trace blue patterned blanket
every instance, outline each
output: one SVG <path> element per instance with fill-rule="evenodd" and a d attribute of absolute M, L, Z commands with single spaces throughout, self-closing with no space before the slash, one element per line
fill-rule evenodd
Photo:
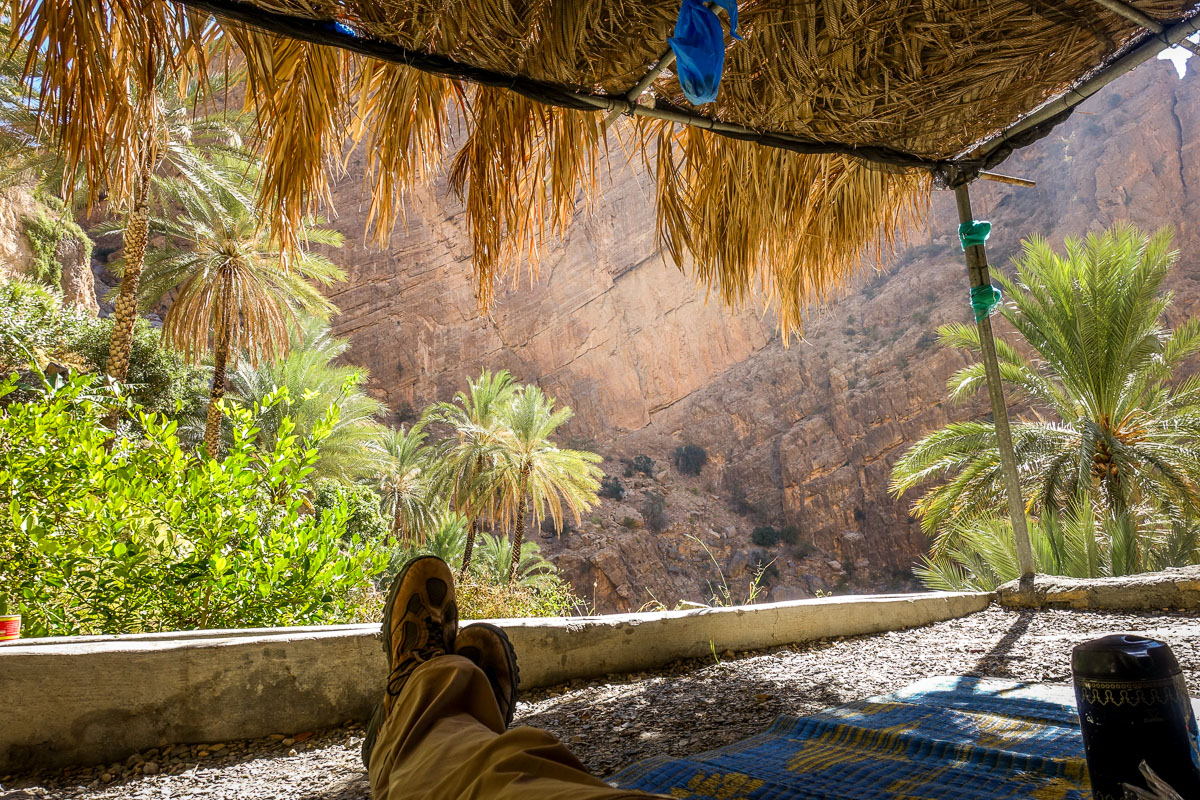
<path fill-rule="evenodd" d="M 924 680 L 894 693 L 828 709 L 806 718 L 780 717 L 767 732 L 726 747 L 677 760 L 661 757 L 634 764 L 613 778 L 616 786 L 694 800 L 994 800 L 1029 797 L 1033 800 L 1088 800 L 1091 796 L 1072 687 L 964 677 L 943 677 Z"/>

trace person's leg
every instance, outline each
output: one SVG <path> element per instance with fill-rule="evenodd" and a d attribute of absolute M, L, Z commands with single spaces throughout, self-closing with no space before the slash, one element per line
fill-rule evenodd
<path fill-rule="evenodd" d="M 514 653 L 502 631 L 489 625 L 469 625 L 459 638 L 452 572 L 439 558 L 423 557 L 410 562 L 395 580 L 385 608 L 383 638 L 391 669 L 383 699 L 368 730 L 363 752 L 375 800 L 464 800 L 468 798 L 572 800 L 619 800 L 649 797 L 645 794 L 616 790 L 589 774 L 564 745 L 545 731 L 526 727 L 506 730 L 515 704 L 517 671 Z"/>
<path fill-rule="evenodd" d="M 644 794 L 616 790 L 591 775 L 566 747 L 546 731 L 522 726 L 506 731 L 492 687 L 484 672 L 467 658 L 452 655 L 432 660 L 415 669 L 383 724 L 370 761 L 370 782 L 375 800 L 464 800 L 468 799 L 613 800 L 620 798 L 646 798 Z"/>

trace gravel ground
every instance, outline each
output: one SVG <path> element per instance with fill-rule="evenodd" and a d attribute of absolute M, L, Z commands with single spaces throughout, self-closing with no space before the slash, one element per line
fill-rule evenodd
<path fill-rule="evenodd" d="M 802 715 L 830 706 L 894 690 L 929 675 L 965 674 L 1059 683 L 1069 682 L 1069 655 L 1072 645 L 1109 632 L 1137 632 L 1168 641 L 1182 664 L 1191 694 L 1200 696 L 1200 618 L 1186 614 L 1118 614 L 1062 611 L 1016 612 L 993 608 L 969 617 L 915 629 L 868 636 L 826 640 L 785 648 L 675 664 L 659 671 L 584 682 L 524 694 L 517 708 L 517 723 L 544 727 L 565 740 L 594 773 L 605 775 L 642 758 L 663 754 L 681 756 L 718 747 L 761 731 L 779 714 Z M 340 728 L 318 732 L 282 733 L 260 740 L 149 751 L 119 764 L 0 779 L 2 800 L 37 798 L 82 798 L 86 800 L 177 800 L 366 800 L 370 793 L 358 754 L 364 727 L 350 721 Z"/>

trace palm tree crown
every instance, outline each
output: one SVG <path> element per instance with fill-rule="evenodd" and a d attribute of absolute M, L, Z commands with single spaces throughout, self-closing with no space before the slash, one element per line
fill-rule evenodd
<path fill-rule="evenodd" d="M 326 285 L 345 276 L 327 257 L 304 249 L 289 253 L 276 247 L 270 231 L 261 226 L 245 196 L 220 185 L 205 193 L 176 180 L 165 185 L 172 213 L 152 219 L 151 230 L 165 239 L 165 245 L 153 248 L 147 255 L 141 294 L 143 305 L 152 306 L 174 291 L 171 307 L 164 319 L 164 336 L 173 346 L 194 358 L 210 348 L 214 356 L 214 375 L 204 441 L 213 455 L 219 440 L 220 420 L 219 401 L 225 391 L 227 361 L 244 352 L 254 364 L 261 357 L 276 357 L 288 351 L 299 311 L 326 320 L 335 308 L 310 281 Z M 309 243 L 341 246 L 341 234 L 315 225 L 302 232 Z"/>
<path fill-rule="evenodd" d="M 432 478 L 439 494 L 446 495 L 452 507 L 469 518 L 460 574 L 465 574 L 469 569 L 481 517 L 493 515 L 497 488 L 493 470 L 500 453 L 500 411 L 511 402 L 514 386 L 511 375 L 505 369 L 494 373 L 484 369 L 477 380 L 468 381 L 468 391 L 456 393 L 451 403 L 437 403 L 427 413 L 428 423 L 447 425 L 453 433 L 441 441 L 437 449 Z"/>
<path fill-rule="evenodd" d="M 432 491 L 430 449 L 425 443 L 426 435 L 421 422 L 408 428 L 389 429 L 381 440 L 383 456 L 377 478 L 378 486 L 385 508 L 391 515 L 390 537 L 394 542 L 404 544 L 411 537 L 419 544 L 424 543 L 431 530 L 442 530 L 436 517 Z"/>
<path fill-rule="evenodd" d="M 567 509 L 571 512 L 578 524 L 580 514 L 596 502 L 601 472 L 597 464 L 601 458 L 594 453 L 558 448 L 550 437 L 573 416 L 569 407 L 554 410 L 555 401 L 534 385 L 526 385 L 514 393 L 512 400 L 501 412 L 502 426 L 499 456 L 493 469 L 492 481 L 498 488 L 501 518 L 513 524 L 512 563 L 509 573 L 510 582 L 519 565 L 527 512 L 532 510 L 536 521 L 549 516 L 560 530 Z"/>
<path fill-rule="evenodd" d="M 295 435 L 307 437 L 325 417 L 330 406 L 336 404 L 338 409 L 337 419 L 323 440 L 311 480 L 328 479 L 349 482 L 376 477 L 387 463 L 383 442 L 389 431 L 375 419 L 385 412 L 385 406 L 362 390 L 369 377 L 366 369 L 334 363 L 349 347 L 349 340 L 332 336 L 327 325 L 318 318 L 304 318 L 298 331 L 293 331 L 291 347 L 286 355 L 254 362 L 249 359 L 242 359 L 229 376 L 229 393 L 248 405 L 280 388 L 287 387 L 289 400 L 285 408 L 276 407 L 258 419 L 260 443 L 267 448 L 274 442 L 280 419 L 284 413 L 293 421 Z"/>

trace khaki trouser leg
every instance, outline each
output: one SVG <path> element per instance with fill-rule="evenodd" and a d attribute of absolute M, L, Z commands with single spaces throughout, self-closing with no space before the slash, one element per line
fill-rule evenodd
<path fill-rule="evenodd" d="M 459 656 L 441 656 L 422 665 L 412 673 L 381 729 L 370 762 L 369 778 L 375 800 L 572 800 L 624 800 L 652 796 L 618 790 L 592 776 L 561 742 L 542 730 L 526 727 L 505 730 L 492 689 L 484 673 L 469 660 Z"/>

